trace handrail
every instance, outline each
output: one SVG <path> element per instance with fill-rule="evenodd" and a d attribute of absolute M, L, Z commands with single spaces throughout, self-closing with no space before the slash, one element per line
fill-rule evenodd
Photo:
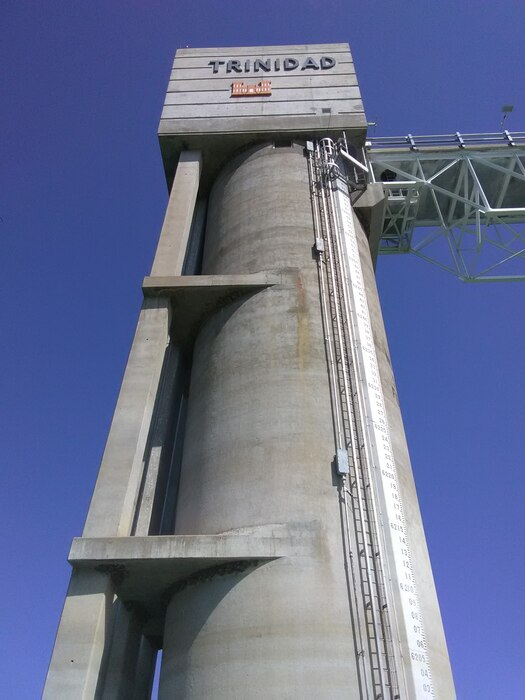
<path fill-rule="evenodd" d="M 497 145 L 506 145 L 510 147 L 525 144 L 525 132 L 511 132 L 505 130 L 501 132 L 469 134 L 464 134 L 457 132 L 453 134 L 412 136 L 412 134 L 401 136 L 371 137 L 367 139 L 366 146 L 368 151 L 375 149 L 394 149 L 405 148 L 416 151 L 421 148 L 444 147 L 451 147 L 464 148 L 472 146 Z"/>

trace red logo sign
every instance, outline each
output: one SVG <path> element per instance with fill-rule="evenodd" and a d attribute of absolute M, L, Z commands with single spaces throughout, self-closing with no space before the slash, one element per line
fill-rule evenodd
<path fill-rule="evenodd" d="M 231 85 L 231 97 L 261 96 L 268 96 L 272 94 L 271 85 L 271 80 L 264 79 L 257 84 L 246 84 L 241 81 L 234 81 Z"/>

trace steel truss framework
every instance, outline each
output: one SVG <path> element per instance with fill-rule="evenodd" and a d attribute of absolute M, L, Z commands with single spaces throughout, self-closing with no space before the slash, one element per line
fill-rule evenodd
<path fill-rule="evenodd" d="M 525 132 L 512 134 L 507 131 L 500 134 L 459 134 L 440 136 L 377 138 L 367 142 L 367 155 L 370 180 L 383 184 L 386 202 L 379 253 L 384 254 L 412 253 L 469 282 L 511 280 L 525 281 Z"/>

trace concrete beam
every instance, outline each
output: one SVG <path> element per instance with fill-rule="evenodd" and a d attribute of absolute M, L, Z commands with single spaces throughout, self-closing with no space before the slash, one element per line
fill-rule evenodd
<path fill-rule="evenodd" d="M 119 599 L 126 603 L 137 605 L 151 618 L 161 619 L 170 591 L 174 585 L 182 581 L 192 580 L 197 575 L 204 572 L 204 576 L 213 576 L 215 571 L 221 572 L 223 567 L 241 562 L 254 565 L 283 557 L 312 556 L 319 546 L 320 526 L 316 521 L 248 527 L 214 535 L 195 535 L 97 538 L 74 538 L 68 559 L 76 571 L 88 570 L 111 575 Z"/>
<path fill-rule="evenodd" d="M 203 319 L 226 304 L 244 296 L 248 297 L 268 287 L 283 283 L 288 277 L 287 273 L 277 274 L 266 272 L 252 274 L 238 275 L 209 275 L 158 277 L 145 277 L 143 284 L 143 292 L 146 298 L 162 295 L 170 298 L 174 322 L 169 334 L 176 345 L 183 346 L 194 337 Z"/>
<path fill-rule="evenodd" d="M 150 534 L 158 534 L 165 531 L 157 529 L 162 524 L 162 517 L 159 513 L 159 489 L 168 485 L 176 440 L 183 441 L 179 431 L 182 427 L 181 416 L 184 401 L 181 376 L 184 371 L 184 361 L 179 348 L 171 344 L 167 349 L 158 393 L 152 418 L 148 442 L 144 456 L 144 473 L 137 505 L 136 519 L 132 532 L 136 536 L 146 536 Z M 164 504 L 167 496 L 161 500 Z"/>
<path fill-rule="evenodd" d="M 142 639 L 142 625 L 138 615 L 132 610 L 127 610 L 120 600 L 115 602 L 113 613 L 113 620 L 111 638 L 107 651 L 103 672 L 100 677 L 95 698 L 102 700 L 129 700 L 133 694 L 135 682 L 135 675 Z"/>
<path fill-rule="evenodd" d="M 167 208 L 151 272 L 153 276 L 164 275 L 180 275 L 183 269 L 199 186 L 202 166 L 202 156 L 200 151 L 182 151 L 180 154 Z"/>
<path fill-rule="evenodd" d="M 73 571 L 64 607 L 43 694 L 43 700 L 74 700 L 95 698 L 110 631 L 111 610 L 113 602 L 113 584 L 109 576 L 93 570 Z"/>
<path fill-rule="evenodd" d="M 141 642 L 139 653 L 135 668 L 135 675 L 132 694 L 125 700 L 151 700 L 151 696 L 157 651 L 153 646 L 150 641 L 143 636 Z"/>
<path fill-rule="evenodd" d="M 142 474 L 144 454 L 160 377 L 169 336 L 169 301 L 165 298 L 149 298 L 144 301 L 118 399 L 83 534 L 88 537 L 130 535 Z"/>
<path fill-rule="evenodd" d="M 149 276 L 144 278 L 142 288 L 145 296 L 174 295 L 185 289 L 237 287 L 249 288 L 254 287 L 269 286 L 282 283 L 286 272 L 280 273 L 262 271 L 257 273 L 225 275 L 195 275 L 173 276 Z"/>
<path fill-rule="evenodd" d="M 75 567 L 88 565 L 92 566 L 108 563 L 121 563 L 151 566 L 164 561 L 168 562 L 170 566 L 180 567 L 182 562 L 205 559 L 273 558 L 300 554 L 305 555 L 311 554 L 313 541 L 318 532 L 318 524 L 305 522 L 301 523 L 275 524 L 249 527 L 223 533 L 208 535 L 177 535 L 134 537 L 122 537 L 74 538 L 68 558 L 69 562 Z"/>
<path fill-rule="evenodd" d="M 172 182 L 179 155 L 185 149 L 201 149 L 206 167 L 201 176 L 201 188 L 208 191 L 224 164 L 242 150 L 262 141 L 270 142 L 276 140 L 289 139 L 303 145 L 308 140 L 330 137 L 336 141 L 344 130 L 349 143 L 359 151 L 364 145 L 366 137 L 366 125 L 353 129 L 348 129 L 348 120 L 345 115 L 341 116 L 332 113 L 318 116 L 314 121 L 309 117 L 298 117 L 298 122 L 292 129 L 286 117 L 272 117 L 264 127 L 251 131 L 236 133 L 206 134 L 208 133 L 173 135 L 173 120 L 162 120 L 159 129 L 159 140 L 162 153 L 167 182 Z M 298 125 L 300 120 L 305 122 L 303 126 Z"/>
<path fill-rule="evenodd" d="M 373 264 L 375 270 L 379 248 L 379 244 L 383 231 L 384 216 L 386 203 L 383 187 L 381 183 L 370 183 L 364 191 L 356 195 L 357 197 L 353 202 L 353 207 L 362 224 L 368 239 Z"/>

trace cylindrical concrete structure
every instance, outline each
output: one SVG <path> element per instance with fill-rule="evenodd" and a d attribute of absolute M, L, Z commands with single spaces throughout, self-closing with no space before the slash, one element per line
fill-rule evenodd
<path fill-rule="evenodd" d="M 314 534 L 311 552 L 255 566 L 244 564 L 207 571 L 175 590 L 166 615 L 160 697 L 193 700 L 208 698 L 329 698 L 370 697 L 361 688 L 357 667 L 360 650 L 352 623 L 351 596 L 346 578 L 338 482 L 333 469 L 335 446 L 317 267 L 312 251 L 314 234 L 307 165 L 302 146 L 277 147 L 269 143 L 239 154 L 223 169 L 211 192 L 202 274 L 220 274 L 286 271 L 282 284 L 226 305 L 207 320 L 195 341 L 187 428 L 177 509 L 175 535 L 217 533 L 279 523 Z M 393 448 L 402 458 L 406 494 L 414 503 L 407 508 L 420 552 L 423 536 L 397 404 L 387 398 L 387 412 L 397 431 Z M 364 270 L 381 370 L 388 356 L 366 236 L 359 230 Z M 422 579 L 431 589 L 423 601 L 437 639 L 438 650 L 446 651 L 423 537 Z M 449 674 L 440 667 L 442 698 L 454 697 Z M 383 380 L 391 395 L 394 388 L 391 372 L 385 371 Z"/>
<path fill-rule="evenodd" d="M 202 274 L 246 273 L 287 268 L 289 282 L 227 306 L 206 322 L 195 344 L 186 439 L 179 495 L 176 534 L 216 533 L 255 525 L 294 523 L 320 531 L 314 556 L 275 561 L 255 569 L 219 576 L 193 585 L 174 595 L 166 619 L 160 697 L 206 698 L 295 698 L 342 697 L 343 691 L 356 685 L 354 650 L 342 555 L 338 495 L 332 474 L 333 432 L 316 267 L 312 259 L 313 232 L 307 168 L 302 147 L 277 148 L 267 145 L 239 155 L 221 173 L 211 195 Z"/>

